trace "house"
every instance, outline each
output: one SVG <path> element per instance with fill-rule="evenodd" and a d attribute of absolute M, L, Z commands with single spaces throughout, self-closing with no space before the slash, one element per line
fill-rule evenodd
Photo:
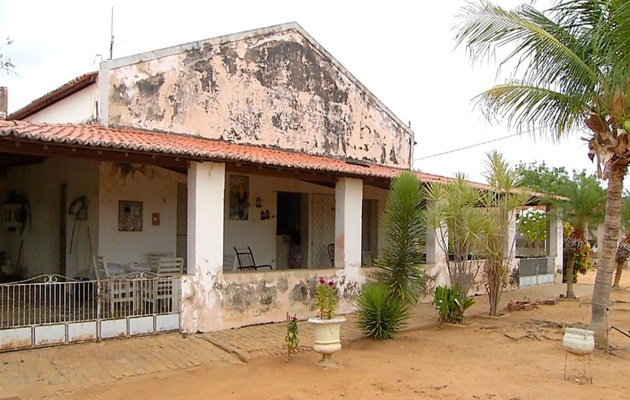
<path fill-rule="evenodd" d="M 0 235 L 6 265 L 17 265 L 25 277 L 60 275 L 66 278 L 93 278 L 93 258 L 101 255 L 107 264 L 130 268 L 147 263 L 150 253 L 166 253 L 185 258 L 185 272 L 173 285 L 175 296 L 165 314 L 137 305 L 137 288 L 148 283 L 138 279 L 109 289 L 109 295 L 135 287 L 128 306 L 142 312 L 61 322 L 30 330 L 30 321 L 4 337 L 0 329 L 0 347 L 17 342 L 36 345 L 177 329 L 187 332 L 209 331 L 282 320 L 288 312 L 303 318 L 312 315 L 315 282 L 320 275 L 336 279 L 342 297 L 341 312 L 351 311 L 350 300 L 364 282 L 366 272 L 386 241 L 378 222 L 384 210 L 390 180 L 413 166 L 413 132 L 297 24 L 292 23 L 185 44 L 100 63 L 100 70 L 82 76 L 41 97 L 0 122 L 0 149 L 5 176 L 0 181 L 0 193 L 6 193 L 5 209 L 17 211 Z M 271 265 L 271 269 L 239 271 L 234 249 L 250 247 L 257 263 Z M 434 280 L 444 281 L 445 271 L 434 236 L 426 246 Z M 301 268 L 289 268 L 290 248 L 299 249 Z M 418 173 L 422 181 L 448 181 L 444 177 Z"/>

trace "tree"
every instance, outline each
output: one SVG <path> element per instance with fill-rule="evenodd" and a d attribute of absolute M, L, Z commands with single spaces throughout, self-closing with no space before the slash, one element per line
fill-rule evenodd
<path fill-rule="evenodd" d="M 591 325 L 598 345 L 606 342 L 606 311 L 609 303 L 615 252 L 620 224 L 623 181 L 630 161 L 627 130 L 630 130 L 630 44 L 630 2 L 619 0 L 568 0 L 555 2 L 551 8 L 542 12 L 525 3 L 511 12 L 483 0 L 476 4 L 469 4 L 463 8 L 455 39 L 458 45 L 465 44 L 473 61 L 480 61 L 501 53 L 503 58 L 500 64 L 513 63 L 513 79 L 490 88 L 476 97 L 476 103 L 490 121 L 503 120 L 522 129 L 535 128 L 557 139 L 584 125 L 590 130 L 588 139 L 589 149 L 588 156 L 597 162 L 598 177 L 608 180 L 608 189 L 603 246 L 593 294 Z"/>
<path fill-rule="evenodd" d="M 519 163 L 516 168 L 522 187 L 544 194 L 550 197 L 554 195 L 560 195 L 562 191 L 563 186 L 567 184 L 570 180 L 570 176 L 564 167 L 554 167 L 550 169 L 544 161 L 540 164 L 534 162 L 527 164 Z"/>
<path fill-rule="evenodd" d="M 15 65 L 9 57 L 2 53 L 0 53 L 0 70 L 4 70 L 8 73 L 14 71 L 15 67 Z M 0 46 L 0 51 L 4 47 L 12 44 L 14 42 L 9 38 L 7 38 L 4 46 Z"/>
<path fill-rule="evenodd" d="M 588 243 L 586 235 L 586 229 L 588 224 L 599 225 L 603 220 L 605 209 L 606 193 L 595 176 L 589 176 L 583 171 L 579 174 L 574 171 L 573 179 L 567 182 L 560 190 L 560 194 L 568 199 L 565 201 L 559 202 L 562 218 L 567 221 L 572 225 L 573 229 L 572 233 L 567 237 L 564 244 L 565 250 L 568 254 L 567 266 L 565 266 L 567 287 L 566 296 L 568 298 L 574 299 L 575 295 L 573 291 L 574 269 L 577 255 L 582 252 Z"/>
<path fill-rule="evenodd" d="M 533 247 L 537 253 L 541 252 L 541 248 L 546 239 L 547 220 L 546 213 L 540 209 L 528 208 L 521 212 L 517 227 L 518 231 L 526 237 L 528 247 Z"/>
<path fill-rule="evenodd" d="M 516 171 L 510 167 L 501 154 L 495 151 L 487 154 L 485 177 L 490 189 L 480 190 L 473 187 L 462 173 L 456 174 L 454 181 L 446 185 L 438 183 L 430 185 L 427 190 L 427 224 L 438 231 L 438 242 L 447 259 L 447 266 L 452 286 L 464 296 L 459 311 L 463 314 L 467 294 L 473 284 L 481 266 L 483 274 L 483 283 L 490 300 L 490 315 L 495 316 L 499 314 L 499 303 L 502 293 L 508 282 L 510 263 L 515 253 L 515 239 L 508 243 L 509 232 L 516 219 L 516 210 L 525 204 L 528 194 L 516 190 L 519 185 Z"/>
<path fill-rule="evenodd" d="M 630 256 L 630 193 L 626 192 L 623 199 L 622 210 L 622 227 L 624 234 L 623 238 L 619 241 L 615 257 L 615 260 L 617 264 L 613 284 L 613 288 L 618 289 L 620 288 L 619 284 L 624 266 Z"/>
<path fill-rule="evenodd" d="M 510 229 L 516 222 L 516 210 L 524 206 L 529 197 L 528 193 L 518 190 L 520 185 L 517 172 L 513 169 L 500 153 L 494 151 L 487 154 L 486 167 L 484 175 L 492 190 L 485 192 L 482 202 L 488 220 L 485 232 L 485 245 L 486 261 L 484 265 L 484 282 L 489 298 L 490 307 L 489 316 L 499 316 L 499 304 L 502 293 L 508 282 L 508 276 L 512 266 L 510 262 L 514 259 L 516 248 L 515 235 L 511 241 L 505 240 L 510 238 Z"/>
<path fill-rule="evenodd" d="M 480 261 L 484 247 L 482 243 L 487 218 L 483 209 L 479 207 L 481 200 L 481 192 L 470 184 L 463 173 L 456 173 L 453 182 L 446 184 L 439 182 L 434 182 L 428 185 L 426 189 L 427 208 L 426 213 L 427 224 L 436 231 L 439 246 L 445 256 L 451 285 L 460 289 L 465 299 L 466 298 L 477 277 L 481 267 Z"/>

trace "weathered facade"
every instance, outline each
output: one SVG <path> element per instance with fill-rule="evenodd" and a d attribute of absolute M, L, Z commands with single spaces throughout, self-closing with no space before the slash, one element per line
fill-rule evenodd
<path fill-rule="evenodd" d="M 181 277 L 180 328 L 188 332 L 208 331 L 282 320 L 288 312 L 304 319 L 314 314 L 316 280 L 321 276 L 336 280 L 341 297 L 340 312 L 348 312 L 373 260 L 379 257 L 386 238 L 379 226 L 385 207 L 390 180 L 412 167 L 413 132 L 295 23 L 166 48 L 102 63 L 98 73 L 87 74 L 17 112 L 20 118 L 34 121 L 0 121 L 0 152 L 17 158 L 3 167 L 7 173 L 0 182 L 2 192 L 16 191 L 32 205 L 33 229 L 21 234 L 2 232 L 4 251 L 28 264 L 31 275 L 51 270 L 68 276 L 91 274 L 91 258 L 102 255 L 110 262 L 122 265 L 146 262 L 148 253 L 163 251 L 186 258 L 185 274 Z M 427 265 L 432 285 L 448 282 L 444 259 L 434 235 L 427 240 Z M 142 203 L 141 230 L 131 232 L 119 229 L 120 201 Z M 251 247 L 258 264 L 269 264 L 274 270 L 235 271 L 234 248 Z M 87 219 L 79 221 L 66 215 L 73 199 L 84 195 L 89 205 Z M 289 269 L 289 238 L 294 232 L 300 235 L 301 268 Z M 449 181 L 443 177 L 417 173 L 422 181 Z"/>
<path fill-rule="evenodd" d="M 401 168 L 411 168 L 413 134 L 377 99 L 295 23 L 256 31 L 193 43 L 103 63 L 100 72 L 103 96 L 102 122 L 116 126 L 127 126 L 193 135 L 214 139 L 301 152 L 329 157 L 352 159 Z"/>

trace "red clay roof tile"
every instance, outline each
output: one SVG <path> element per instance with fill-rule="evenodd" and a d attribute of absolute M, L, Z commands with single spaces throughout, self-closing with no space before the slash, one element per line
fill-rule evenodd
<path fill-rule="evenodd" d="M 46 142 L 143 153 L 172 155 L 199 160 L 254 163 L 265 166 L 324 172 L 362 177 L 393 178 L 399 175 L 404 169 L 350 162 L 344 160 L 300 153 L 213 140 L 195 136 L 117 127 L 107 127 L 97 124 L 51 124 L 12 120 L 0 120 L 0 138 L 12 137 L 32 141 Z M 452 182 L 452 178 L 415 171 L 422 182 Z M 482 189 L 492 189 L 488 185 L 472 182 L 475 187 Z M 543 196 L 539 194 L 530 192 L 534 196 Z"/>

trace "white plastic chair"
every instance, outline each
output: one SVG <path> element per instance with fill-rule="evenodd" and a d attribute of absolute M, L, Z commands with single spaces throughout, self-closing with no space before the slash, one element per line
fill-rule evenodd
<path fill-rule="evenodd" d="M 154 313 L 163 312 L 174 312 L 177 303 L 177 299 L 174 295 L 174 290 L 176 283 L 180 283 L 178 277 L 183 274 L 184 260 L 182 257 L 160 257 L 158 260 L 157 277 L 150 281 L 146 286 L 143 291 L 142 299 L 144 304 L 151 304 L 150 310 Z"/>
<path fill-rule="evenodd" d="M 152 252 L 150 253 L 149 254 L 149 264 L 152 272 L 157 273 L 158 269 L 158 262 L 160 258 L 165 257 L 173 257 L 172 252 Z"/>
<path fill-rule="evenodd" d="M 121 314 L 125 315 L 129 309 L 135 310 L 137 305 L 136 301 L 137 295 L 134 281 L 124 274 L 124 269 L 119 264 L 107 264 L 103 256 L 93 256 L 93 264 L 95 276 L 100 283 L 102 288 L 100 292 L 103 297 L 105 303 L 109 303 L 109 316 L 113 316 Z"/>

